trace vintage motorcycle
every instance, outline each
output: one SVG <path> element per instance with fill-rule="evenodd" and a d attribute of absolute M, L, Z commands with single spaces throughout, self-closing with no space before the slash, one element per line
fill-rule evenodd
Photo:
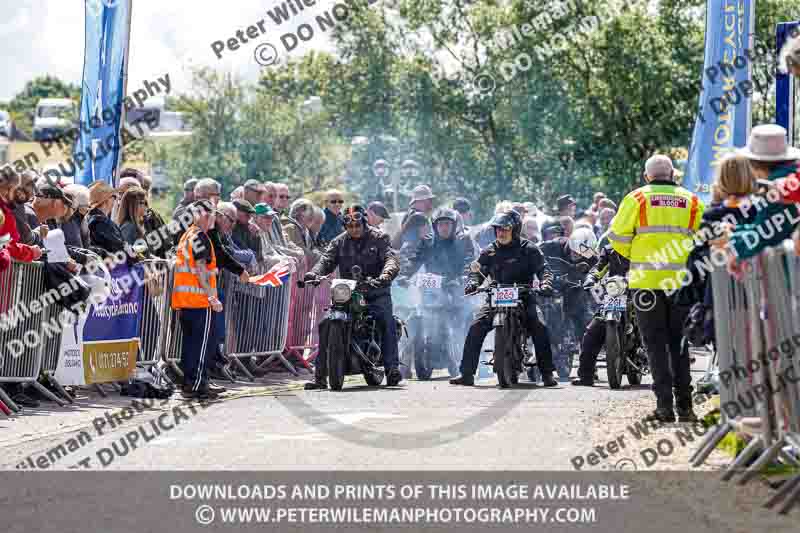
<path fill-rule="evenodd" d="M 531 355 L 527 343 L 528 334 L 524 325 L 526 309 L 523 298 L 531 294 L 536 294 L 538 290 L 526 285 L 510 285 L 493 283 L 486 287 L 480 288 L 468 295 L 485 294 L 489 295 L 488 305 L 494 310 L 493 325 L 495 332 L 495 343 L 492 360 L 488 364 L 492 365 L 498 380 L 498 385 L 502 388 L 508 388 L 519 383 L 519 377 Z M 472 263 L 469 268 L 473 272 L 480 273 L 480 264 Z"/>
<path fill-rule="evenodd" d="M 601 285 L 603 297 L 598 314 L 601 319 L 605 321 L 606 332 L 605 343 L 605 362 L 610 389 L 621 389 L 622 376 L 626 374 L 629 385 L 639 385 L 643 375 L 649 373 L 649 367 L 647 354 L 642 342 L 632 303 L 628 297 L 628 285 L 625 276 L 610 276 L 603 279 Z"/>
<path fill-rule="evenodd" d="M 320 353 L 318 357 L 327 357 L 328 382 L 332 390 L 342 390 L 345 376 L 361 374 L 369 386 L 379 386 L 384 378 L 383 360 L 381 348 L 382 331 L 376 318 L 369 313 L 365 297 L 357 288 L 360 282 L 370 280 L 362 278 L 362 269 L 357 265 L 352 268 L 354 280 L 334 279 L 331 283 L 331 307 L 327 309 L 322 321 L 327 321 L 327 333 L 326 353 Z M 398 340 L 405 328 L 405 324 L 394 316 L 397 323 Z M 320 280 L 315 282 L 298 281 L 298 287 L 303 288 L 307 285 L 319 286 Z"/>
<path fill-rule="evenodd" d="M 457 300 L 454 290 L 463 286 L 462 279 L 448 279 L 440 275 L 429 273 L 419 273 L 414 276 L 412 285 L 418 288 L 420 295 L 419 304 L 412 311 L 407 321 L 412 334 L 409 347 L 413 353 L 414 366 L 417 379 L 430 380 L 434 369 L 447 368 L 451 377 L 458 376 L 461 357 L 461 351 L 458 341 L 458 330 L 453 321 L 460 315 L 453 313 L 464 303 Z"/>

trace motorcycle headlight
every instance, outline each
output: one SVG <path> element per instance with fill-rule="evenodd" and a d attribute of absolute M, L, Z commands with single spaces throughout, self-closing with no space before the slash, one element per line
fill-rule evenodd
<path fill-rule="evenodd" d="M 607 292 L 609 296 L 614 297 L 621 296 L 624 292 L 626 287 L 624 281 L 616 280 L 612 280 L 607 282 L 605 286 Z"/>
<path fill-rule="evenodd" d="M 334 302 L 339 304 L 347 302 L 351 298 L 352 292 L 349 286 L 343 282 L 332 287 L 332 299 Z"/>

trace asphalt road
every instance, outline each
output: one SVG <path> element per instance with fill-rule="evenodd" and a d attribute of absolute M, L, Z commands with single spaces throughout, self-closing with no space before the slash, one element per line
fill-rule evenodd
<path fill-rule="evenodd" d="M 25 461 L 28 466 L 61 444 L 67 453 L 57 453 L 42 463 L 48 468 L 66 468 L 80 464 L 95 469 L 385 469 L 471 469 L 572 470 L 571 457 L 591 451 L 590 426 L 599 422 L 609 403 L 651 397 L 648 384 L 611 391 L 604 381 L 592 388 L 575 387 L 566 382 L 555 388 L 545 388 L 523 381 L 516 390 L 499 390 L 493 377 L 479 381 L 474 388 L 449 386 L 445 375 L 428 382 L 410 380 L 395 388 L 368 388 L 356 377 L 341 391 L 301 391 L 302 381 L 232 387 L 225 399 L 201 408 L 176 398 L 140 412 L 130 407 L 130 399 L 117 398 L 114 404 L 92 397 L 65 409 L 52 406 L 0 421 L 0 444 L 4 448 L 6 469 Z M 704 363 L 701 358 L 695 378 Z"/>

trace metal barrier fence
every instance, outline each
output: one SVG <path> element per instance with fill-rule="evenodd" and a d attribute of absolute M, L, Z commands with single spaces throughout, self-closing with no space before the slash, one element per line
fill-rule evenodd
<path fill-rule="evenodd" d="M 318 327 L 324 313 L 325 308 L 330 305 L 330 280 L 324 280 L 317 288 L 309 287 L 302 289 L 298 288 L 295 282 L 292 286 L 292 291 L 288 324 L 288 335 L 286 345 L 285 356 L 291 356 L 299 361 L 306 369 L 311 370 L 310 363 L 314 361 L 318 354 L 319 341 L 318 336 Z M 301 265 L 296 274 L 296 279 L 300 280 L 310 269 L 305 265 Z M 288 361 L 287 357 L 280 358 L 291 372 L 297 373 L 294 368 Z"/>
<path fill-rule="evenodd" d="M 11 383 L 30 384 L 47 397 L 61 405 L 66 404 L 37 381 L 42 368 L 43 356 L 46 343 L 42 329 L 42 323 L 56 306 L 43 306 L 39 298 L 46 294 L 43 262 L 21 263 L 13 261 L 11 267 L 0 274 L 0 347 L 2 351 L 0 358 L 0 383 Z M 0 388 L 0 400 L 14 411 L 20 411 L 19 407 Z"/>
<path fill-rule="evenodd" d="M 800 357 L 794 357 L 800 351 L 800 295 L 800 260 L 793 252 L 793 244 L 789 240 L 782 246 L 774 247 L 747 261 L 748 271 L 741 281 L 734 280 L 721 266 L 712 272 L 711 279 L 714 301 L 714 317 L 720 377 L 721 422 L 699 446 L 690 460 L 698 467 L 726 435 L 732 431 L 750 436 L 748 444 L 724 472 L 722 480 L 729 480 L 736 474 L 742 474 L 738 481 L 742 484 L 753 478 L 767 465 L 780 457 L 786 464 L 800 466 L 800 425 Z M 786 513 L 800 497 L 800 475 L 787 482 L 765 505 L 771 507 L 783 501 L 780 512 Z"/>
<path fill-rule="evenodd" d="M 288 313 L 292 287 L 296 273 L 290 274 L 287 282 L 278 287 L 265 287 L 242 282 L 228 271 L 224 275 L 225 293 L 225 352 L 252 381 L 252 373 L 237 359 L 245 357 L 254 357 L 267 356 L 267 360 L 258 367 L 262 369 L 276 359 L 280 359 L 288 364 L 283 355 L 288 333 Z"/>
<path fill-rule="evenodd" d="M 144 367 L 154 365 L 161 359 L 165 349 L 168 326 L 170 315 L 171 300 L 168 288 L 168 278 L 171 270 L 169 261 L 163 260 L 150 260 L 133 267 L 142 269 L 142 276 L 138 277 L 145 280 L 142 299 L 142 318 L 140 324 L 140 347 L 137 356 L 137 366 Z"/>

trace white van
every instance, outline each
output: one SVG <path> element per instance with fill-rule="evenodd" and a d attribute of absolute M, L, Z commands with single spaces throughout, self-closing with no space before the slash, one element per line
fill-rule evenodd
<path fill-rule="evenodd" d="M 33 133 L 34 141 L 38 142 L 55 138 L 74 127 L 77 119 L 77 107 L 74 101 L 64 98 L 46 98 L 40 100 L 37 104 L 34 118 L 33 129 Z"/>

